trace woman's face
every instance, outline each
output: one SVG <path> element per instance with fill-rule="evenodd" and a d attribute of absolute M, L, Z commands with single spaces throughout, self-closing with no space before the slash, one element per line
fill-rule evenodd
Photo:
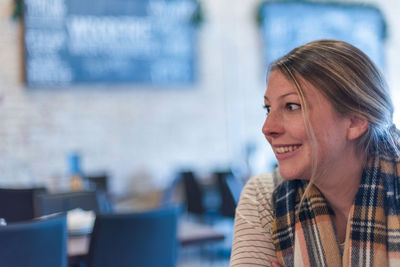
<path fill-rule="evenodd" d="M 313 142 L 308 138 L 302 112 L 302 108 L 299 95 L 294 84 L 287 80 L 285 76 L 278 71 L 274 70 L 270 75 L 264 99 L 268 115 L 263 126 L 262 131 L 272 148 L 279 163 L 279 169 L 282 177 L 286 179 L 310 179 L 312 166 L 312 146 Z M 350 161 L 345 161 L 349 154 L 349 142 L 347 138 L 347 130 L 350 123 L 350 119 L 339 115 L 334 109 L 331 103 L 314 87 L 303 79 L 299 79 L 301 83 L 309 109 L 309 120 L 313 129 L 318 146 L 317 166 L 319 170 L 324 170 L 326 175 L 331 171 L 336 171 L 338 167 L 345 169 Z"/>

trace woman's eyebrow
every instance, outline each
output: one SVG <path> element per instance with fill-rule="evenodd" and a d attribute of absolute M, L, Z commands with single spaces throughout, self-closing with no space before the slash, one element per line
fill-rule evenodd
<path fill-rule="evenodd" d="M 279 96 L 278 99 L 281 99 L 286 97 L 290 95 L 294 95 L 292 94 L 297 95 L 298 95 L 297 92 L 289 92 L 289 93 Z M 265 95 L 264 94 L 264 99 L 267 101 L 269 101 L 268 97 Z"/>

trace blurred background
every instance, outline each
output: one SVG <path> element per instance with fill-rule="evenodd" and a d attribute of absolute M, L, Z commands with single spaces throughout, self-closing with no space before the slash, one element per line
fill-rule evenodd
<path fill-rule="evenodd" d="M 103 84 L 94 82 L 67 84 L 63 86 L 41 85 L 30 88 L 25 84 L 24 41 L 22 18 L 12 19 L 16 2 L 10 0 L 0 0 L 0 97 L 0 183 L 24 185 L 42 183 L 55 187 L 62 183 L 68 174 L 67 156 L 75 151 L 81 155 L 83 172 L 107 172 L 110 176 L 110 188 L 113 192 L 138 191 L 165 187 L 171 182 L 177 170 L 189 168 L 206 175 L 216 169 L 237 168 L 250 174 L 271 170 L 274 162 L 261 130 L 265 114 L 261 107 L 265 84 L 266 62 L 262 31 L 257 21 L 257 10 L 262 1 L 251 0 L 243 1 L 215 1 L 201 0 L 202 20 L 194 30 L 194 39 L 189 42 L 195 53 L 192 64 L 195 78 L 190 82 L 161 84 L 152 82 Z M 399 51 L 400 32 L 397 28 L 397 15 L 400 8 L 400 3 L 394 0 L 376 1 L 357 1 L 372 5 L 380 10 L 386 23 L 386 36 L 381 46 L 384 57 L 382 65 L 395 103 L 400 103 Z M 398 108 L 394 117 L 398 125 L 400 119 Z M 335 1 L 347 4 L 352 1 Z M 325 3 L 329 1 L 314 1 Z"/>
<path fill-rule="evenodd" d="M 70 0 L 0 0 L 0 186 L 26 187 L 45 186 L 52 192 L 69 188 L 71 175 L 78 173 L 87 176 L 107 176 L 107 191 L 121 199 L 128 195 L 148 196 L 155 192 L 157 204 L 165 198 L 165 191 L 171 190 L 182 173 L 190 171 L 205 182 L 217 172 L 231 171 L 244 183 L 251 175 L 271 171 L 275 165 L 274 157 L 260 131 L 266 114 L 262 108 L 268 62 L 292 48 L 305 42 L 326 37 L 337 38 L 353 42 L 370 55 L 385 75 L 396 107 L 395 124 L 400 125 L 400 34 L 399 23 L 400 2 L 395 0 L 343 1 L 262 1 L 258 0 L 138 1 L 98 1 L 99 5 Z M 114 32 L 103 32 L 106 23 L 117 25 Z M 102 16 L 115 16 L 116 21 L 102 20 Z M 167 7 L 172 3 L 180 3 L 184 6 Z M 294 4 L 307 4 L 298 8 Z M 25 9 L 25 16 L 19 12 Z"/>

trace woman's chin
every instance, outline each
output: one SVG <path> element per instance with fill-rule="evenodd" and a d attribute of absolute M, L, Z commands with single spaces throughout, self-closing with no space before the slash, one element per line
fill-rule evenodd
<path fill-rule="evenodd" d="M 310 180 L 309 175 L 304 175 L 303 173 L 295 172 L 294 173 L 293 169 L 286 170 L 286 169 L 279 167 L 279 171 L 282 178 L 286 180 Z"/>

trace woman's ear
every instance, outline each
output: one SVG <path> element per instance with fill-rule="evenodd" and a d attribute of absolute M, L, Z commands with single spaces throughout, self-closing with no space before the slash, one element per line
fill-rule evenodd
<path fill-rule="evenodd" d="M 368 127 L 368 121 L 365 117 L 358 115 L 351 115 L 350 118 L 350 123 L 347 134 L 347 138 L 350 140 L 354 140 L 358 138 L 364 134 L 367 131 Z"/>

